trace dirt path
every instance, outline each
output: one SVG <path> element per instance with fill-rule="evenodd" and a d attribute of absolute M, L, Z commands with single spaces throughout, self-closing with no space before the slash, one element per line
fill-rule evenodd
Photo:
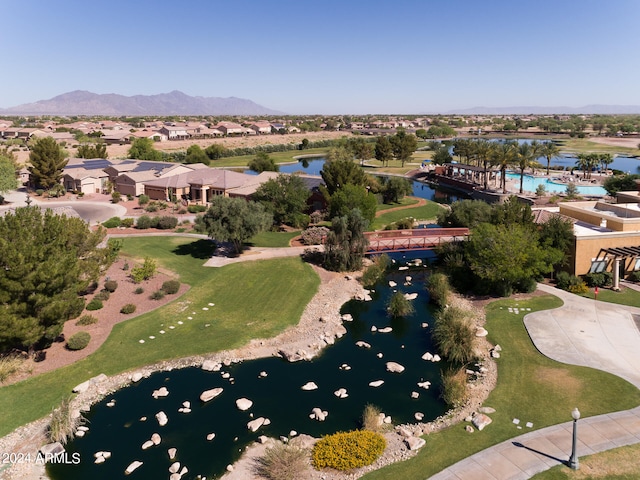
<path fill-rule="evenodd" d="M 383 210 L 376 212 L 375 218 L 379 217 L 384 214 L 395 211 L 419 207 L 423 206 L 427 204 L 427 200 L 423 198 L 415 197 L 406 197 L 419 200 L 416 204 L 404 205 Z"/>

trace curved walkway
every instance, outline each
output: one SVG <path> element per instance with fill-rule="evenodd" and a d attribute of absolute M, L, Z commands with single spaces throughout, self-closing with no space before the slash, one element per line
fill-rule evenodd
<path fill-rule="evenodd" d="M 415 208 L 423 206 L 427 204 L 427 200 L 420 197 L 409 196 L 406 198 L 414 198 L 418 200 L 417 203 L 408 205 L 403 205 L 383 210 L 377 211 L 375 215 L 376 218 L 387 213 L 406 209 Z"/>
<path fill-rule="evenodd" d="M 537 287 L 543 291 L 560 297 L 564 302 L 563 306 L 555 310 L 536 312 L 526 315 L 524 322 L 535 346 L 545 355 L 560 362 L 591 367 L 609 372 L 621 377 L 640 388 L 640 334 L 632 315 L 640 315 L 639 308 L 594 301 L 542 284 Z M 560 464 L 566 464 L 570 455 L 572 439 L 572 421 L 538 430 L 516 437 L 484 450 L 457 463 L 430 478 L 433 480 L 521 480 Z M 640 443 L 640 406 L 630 410 L 591 417 L 579 420 L 577 452 L 580 457 L 622 446 Z"/>

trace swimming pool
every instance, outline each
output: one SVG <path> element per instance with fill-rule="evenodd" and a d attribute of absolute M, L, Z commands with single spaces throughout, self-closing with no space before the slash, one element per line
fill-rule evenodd
<path fill-rule="evenodd" d="M 536 177 L 529 175 L 524 175 L 523 188 L 525 192 L 535 192 L 538 186 L 542 184 L 548 193 L 564 193 L 567 187 L 566 183 L 555 182 L 551 179 L 540 177 Z M 576 182 L 576 184 L 579 194 L 584 195 L 603 196 L 607 195 L 606 190 L 600 186 L 581 185 Z M 506 175 L 508 180 L 514 180 L 519 186 L 520 179 L 520 175 L 516 173 L 507 173 Z"/>

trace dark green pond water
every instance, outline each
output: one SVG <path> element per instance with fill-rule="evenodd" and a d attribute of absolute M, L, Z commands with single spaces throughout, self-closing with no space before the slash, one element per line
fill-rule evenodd
<path fill-rule="evenodd" d="M 430 338 L 430 328 L 423 328 L 420 324 L 433 322 L 423 281 L 426 267 L 392 273 L 376 288 L 371 302 L 348 302 L 342 310 L 353 314 L 354 322 L 345 322 L 348 333 L 311 362 L 288 363 L 278 357 L 249 361 L 222 368 L 221 372 L 206 372 L 196 368 L 157 373 L 139 383 L 115 393 L 93 407 L 87 415 L 89 430 L 84 438 L 77 438 L 67 446 L 67 452 L 79 452 L 82 462 L 78 465 L 48 465 L 49 476 L 60 480 L 125 478 L 124 470 L 134 460 L 143 461 L 143 465 L 127 478 L 150 479 L 168 478 L 170 465 L 167 450 L 174 446 L 178 451 L 176 460 L 189 469 L 183 480 L 194 479 L 198 475 L 215 478 L 223 474 L 226 466 L 238 459 L 244 447 L 260 435 L 287 436 L 291 430 L 316 436 L 357 428 L 364 407 L 369 403 L 377 406 L 393 419 L 393 423 L 413 423 L 415 412 L 424 412 L 426 422 L 443 414 L 446 408 L 439 399 L 440 370 L 444 365 L 421 360 L 423 353 L 435 351 Z M 407 293 L 416 292 L 420 295 L 413 302 L 416 312 L 411 318 L 392 320 L 385 315 L 385 305 L 393 290 L 387 285 L 390 279 L 399 285 L 394 288 Z M 271 423 L 252 434 L 247 428 L 251 412 L 254 418 L 262 416 L 270 419 Z M 206 404 L 199 402 L 201 392 L 216 387 L 225 388 L 221 395 Z M 315 406 L 327 411 L 329 416 L 323 423 L 310 419 L 309 415 Z M 142 451 L 141 446 L 156 431 L 162 438 L 161 444 Z M 253 407 L 243 412 L 238 410 L 234 401 L 243 397 L 253 400 Z M 386 372 L 387 361 L 398 362 L 407 369 L 401 374 Z M 93 464 L 96 451 L 109 451 L 113 456 L 102 464 Z M 170 393 L 166 398 L 152 399 L 151 392 L 165 385 Z M 163 410 L 169 419 L 167 426 L 160 427 L 154 416 Z M 178 413 L 183 401 L 191 401 L 192 413 Z M 310 381 L 315 382 L 319 388 L 313 391 L 302 391 L 301 386 Z M 347 388 L 348 397 L 340 400 L 332 393 L 340 388 Z M 392 333 L 371 332 L 371 325 L 379 328 L 392 326 Z M 359 339 L 371 344 L 370 350 L 354 346 Z M 384 384 L 377 388 L 369 387 L 369 381 L 384 380 Z M 416 385 L 423 381 L 430 381 L 432 385 L 428 391 Z M 234 382 L 222 378 L 222 372 L 229 372 Z M 408 274 L 412 277 L 411 286 L 403 286 Z M 411 399 L 412 390 L 421 393 L 418 399 Z M 216 433 L 212 442 L 205 439 L 209 433 Z M 340 365 L 347 363 L 351 370 L 341 370 Z M 109 400 L 115 400 L 115 407 L 106 407 Z M 258 378 L 262 370 L 269 375 L 265 378 Z"/>

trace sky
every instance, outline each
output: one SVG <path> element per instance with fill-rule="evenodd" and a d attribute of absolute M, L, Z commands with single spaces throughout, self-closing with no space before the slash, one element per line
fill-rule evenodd
<path fill-rule="evenodd" d="M 193 96 L 246 98 L 269 108 L 292 114 L 330 114 L 439 113 L 472 107 L 557 106 L 578 107 L 591 104 L 640 105 L 640 0 L 397 0 L 384 2 L 372 0 L 252 0 L 230 1 L 208 0 L 90 0 L 24 1 L 0 0 L 0 43 L 3 47 L 2 73 L 0 77 L 0 109 L 33 102 L 75 90 L 130 95 L 167 93 L 176 89 Z"/>

